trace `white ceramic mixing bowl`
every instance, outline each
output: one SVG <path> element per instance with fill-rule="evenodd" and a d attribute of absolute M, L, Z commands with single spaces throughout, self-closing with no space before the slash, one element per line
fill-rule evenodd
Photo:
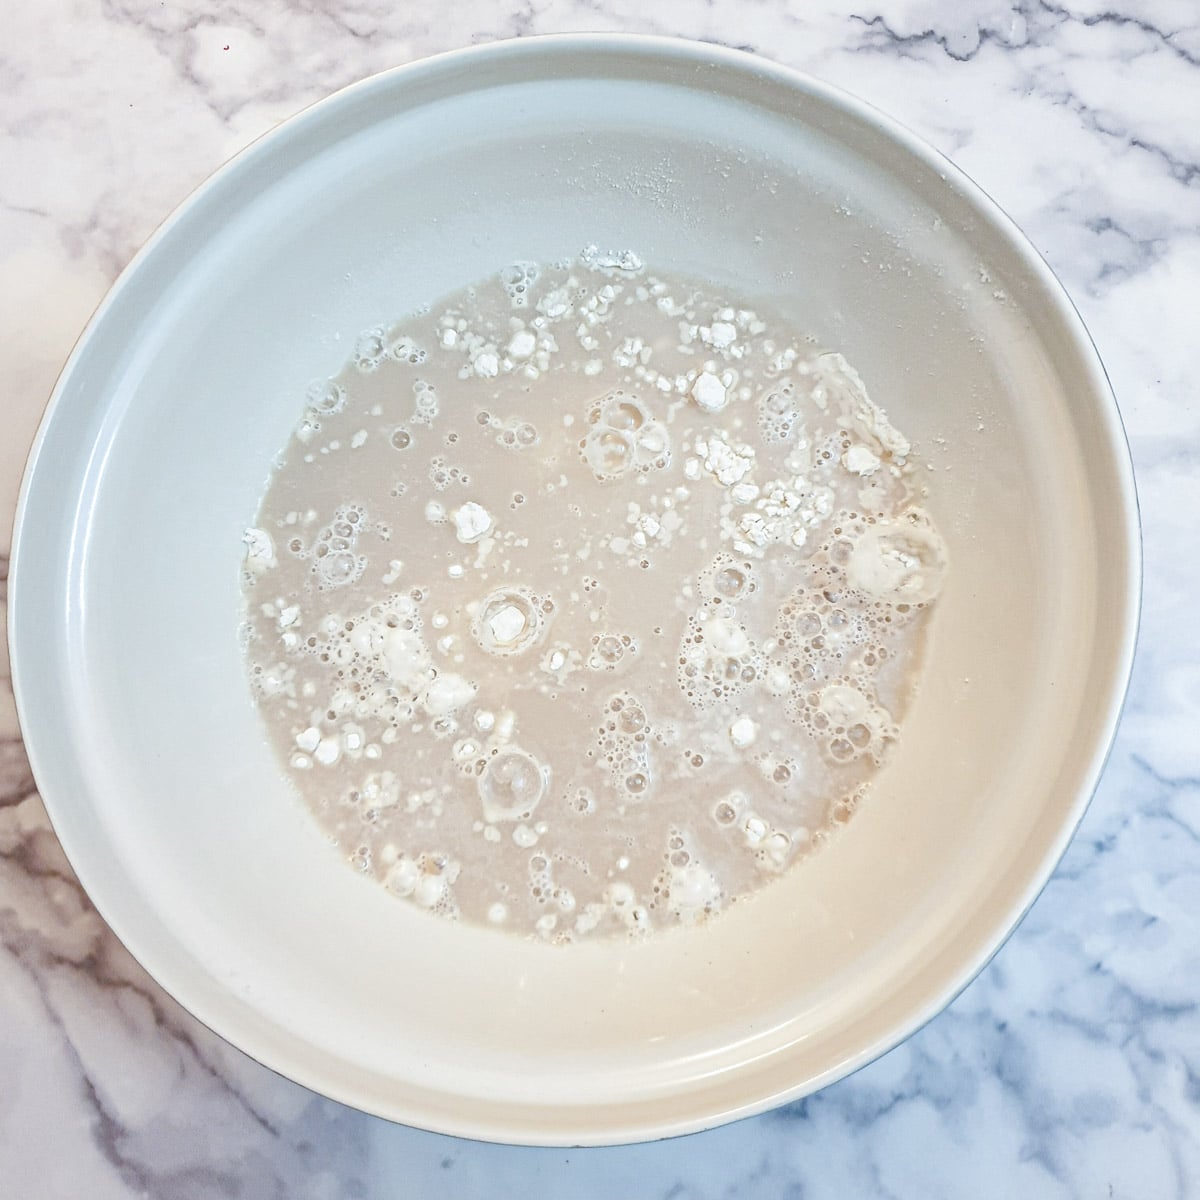
<path fill-rule="evenodd" d="M 847 96 L 759 59 L 705 45 L 651 39 L 572 37 L 499 44 L 418 63 L 355 85 L 291 120 L 224 167 L 173 215 L 112 289 L 66 366 L 37 439 L 21 500 L 10 588 L 12 668 L 30 758 L 63 847 L 103 916 L 158 981 L 209 1026 L 270 1067 L 356 1107 L 428 1128 L 507 1142 L 614 1143 L 694 1130 L 815 1090 L 889 1048 L 942 1008 L 1000 945 L 1051 872 L 1095 787 L 1117 720 L 1136 633 L 1139 555 L 1132 473 L 1114 402 L 1088 336 L 1055 279 L 1010 222 L 959 172 L 895 124 Z M 339 370 L 356 334 L 518 259 L 557 260 L 589 244 L 636 248 L 652 266 L 701 276 L 780 310 L 845 354 L 933 467 L 929 505 L 949 543 L 952 567 L 936 616 L 925 681 L 896 758 L 848 829 L 826 851 L 708 927 L 650 939 L 558 949 L 425 917 L 353 873 L 324 841 L 277 768 L 253 705 L 237 641 L 241 537 L 312 380 Z"/>

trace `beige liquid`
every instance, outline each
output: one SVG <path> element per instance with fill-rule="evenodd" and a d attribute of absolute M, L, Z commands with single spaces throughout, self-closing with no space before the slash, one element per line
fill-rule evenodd
<path fill-rule="evenodd" d="M 700 922 L 803 858 L 852 813 L 895 741 L 916 676 L 923 629 L 945 568 L 944 548 L 917 498 L 908 447 L 840 356 L 821 352 L 779 320 L 712 295 L 694 282 L 644 272 L 633 256 L 591 256 L 543 270 L 523 263 L 390 329 L 366 332 L 339 378 L 313 388 L 305 416 L 278 463 L 247 544 L 248 661 L 270 736 L 303 798 L 349 862 L 410 902 L 436 913 L 555 940 Z"/>

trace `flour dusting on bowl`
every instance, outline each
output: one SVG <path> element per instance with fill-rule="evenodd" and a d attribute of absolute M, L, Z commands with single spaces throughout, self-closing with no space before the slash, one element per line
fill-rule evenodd
<path fill-rule="evenodd" d="M 544 266 L 521 262 L 394 326 L 365 331 L 339 377 L 314 385 L 246 540 L 247 643 L 251 677 L 274 744 L 307 804 L 354 867 L 425 910 L 557 941 L 699 923 L 801 860 L 850 817 L 894 744 L 918 674 L 925 625 L 946 568 L 945 546 L 924 508 L 908 441 L 870 399 L 855 369 L 772 315 L 685 278 L 647 272 L 636 254 L 588 250 L 577 260 Z"/>

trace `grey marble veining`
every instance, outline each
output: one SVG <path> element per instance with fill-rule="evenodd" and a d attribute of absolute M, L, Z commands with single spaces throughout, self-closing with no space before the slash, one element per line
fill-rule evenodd
<path fill-rule="evenodd" d="M 1143 634 L 1126 715 L 1102 787 L 1059 870 L 1010 943 L 946 1012 L 886 1058 L 808 1100 L 726 1129 L 658 1145 L 591 1151 L 536 1151 L 483 1146 L 386 1125 L 314 1096 L 251 1062 L 200 1027 L 142 973 L 88 905 L 51 831 L 24 758 L 0 653 L 0 1200 L 249 1197 L 316 1198 L 635 1197 L 664 1198 L 1024 1197 L 1149 1199 L 1200 1195 L 1200 558 L 1196 528 L 1200 502 L 1200 342 L 1195 335 L 1200 269 L 1200 12 L 1191 1 L 882 0 L 867 4 L 773 0 L 535 0 L 525 3 L 335 0 L 116 0 L 87 4 L 8 5 L 0 51 L 0 551 L 5 550 L 22 460 L 55 375 L 92 306 L 157 221 L 220 161 L 294 110 L 367 73 L 452 46 L 539 32 L 612 29 L 698 37 L 760 52 L 846 87 L 900 118 L 970 172 L 1019 222 L 1066 283 L 1101 349 L 1123 409 L 1138 472 L 1147 553 Z M 0 556 L 0 605 L 8 561 Z"/>

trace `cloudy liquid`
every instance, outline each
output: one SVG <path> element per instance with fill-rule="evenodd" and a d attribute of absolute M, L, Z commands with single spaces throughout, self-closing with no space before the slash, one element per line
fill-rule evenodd
<path fill-rule="evenodd" d="M 682 278 L 648 273 L 635 256 L 589 253 L 548 268 L 521 263 L 394 326 L 365 332 L 340 376 L 314 386 L 246 538 L 247 658 L 259 706 L 285 771 L 351 868 L 375 878 L 403 902 L 449 917 L 558 941 L 700 923 L 792 867 L 851 817 L 894 745 L 916 681 L 924 627 L 945 570 L 945 549 L 921 503 L 907 441 L 872 401 L 851 366 L 772 315 Z"/>

